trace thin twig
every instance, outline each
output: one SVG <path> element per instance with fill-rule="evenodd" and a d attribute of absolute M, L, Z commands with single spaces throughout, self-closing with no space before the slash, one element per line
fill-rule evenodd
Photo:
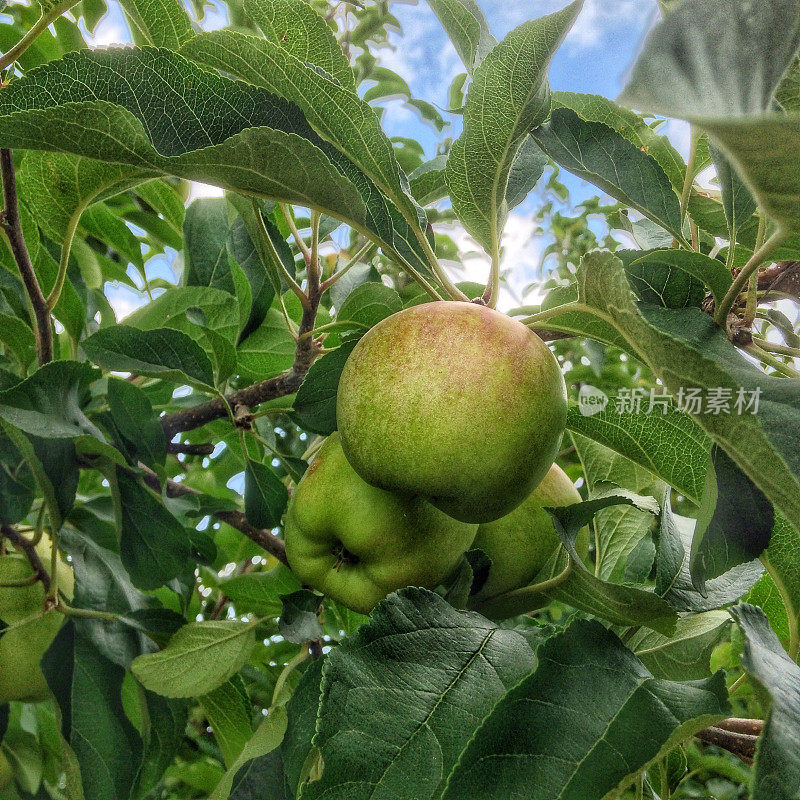
<path fill-rule="evenodd" d="M 213 443 L 199 443 L 195 444 L 183 442 L 169 442 L 167 445 L 167 452 L 171 454 L 201 455 L 206 456 L 212 454 L 215 446 Z"/>
<path fill-rule="evenodd" d="M 30 563 L 33 573 L 42 584 L 47 594 L 50 590 L 51 582 L 50 576 L 42 562 L 37 552 L 33 543 L 24 536 L 16 531 L 11 525 L 3 524 L 0 528 L 0 533 L 12 543 L 15 548 L 22 551 Z"/>
<path fill-rule="evenodd" d="M 0 149 L 0 170 L 2 177 L 4 207 L 0 224 L 6 233 L 13 255 L 18 267 L 30 301 L 36 323 L 36 343 L 39 366 L 53 361 L 53 342 L 49 310 L 36 276 L 25 242 L 19 215 L 15 173 L 12 152 L 8 149 Z"/>

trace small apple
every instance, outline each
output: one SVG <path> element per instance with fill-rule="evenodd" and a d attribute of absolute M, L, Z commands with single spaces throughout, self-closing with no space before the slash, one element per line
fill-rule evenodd
<path fill-rule="evenodd" d="M 40 701 L 49 697 L 49 689 L 38 664 L 64 621 L 64 615 L 54 609 L 42 614 L 45 592 L 41 583 L 37 582 L 26 586 L 7 586 L 0 589 L 0 619 L 8 630 L 0 631 L 0 705 L 11 700 L 34 702 Z M 0 557 L 0 584 L 17 583 L 27 580 L 33 572 L 27 559 L 22 553 L 12 552 Z M 59 562 L 59 586 L 69 597 L 73 593 L 73 571 L 65 562 Z M 49 568 L 51 548 L 44 540 L 37 547 L 37 551 L 45 566 Z"/>
<path fill-rule="evenodd" d="M 566 388 L 556 360 L 542 340 L 517 320 L 480 304 L 448 301 L 415 305 L 383 320 L 365 334 L 350 354 L 342 373 L 337 396 L 337 423 L 346 456 L 358 474 L 371 485 L 410 496 L 420 495 L 449 515 L 464 522 L 485 522 L 500 518 L 521 503 L 545 475 L 557 454 L 566 419 Z"/>
<path fill-rule="evenodd" d="M 561 543 L 551 517 L 544 508 L 570 505 L 582 501 L 581 496 L 567 475 L 557 464 L 553 464 L 539 485 L 520 506 L 501 519 L 480 525 L 472 547 L 484 551 L 492 562 L 487 581 L 474 599 L 477 607 L 483 602 L 532 583 Z M 576 548 L 579 556 L 585 560 L 588 553 L 589 541 L 589 528 L 583 528 L 577 537 Z"/>
<path fill-rule="evenodd" d="M 323 444 L 296 488 L 286 515 L 284 531 L 287 557 L 293 571 L 298 578 L 326 595 L 356 611 L 367 613 L 390 592 L 411 585 L 433 588 L 448 576 L 474 538 L 478 526 L 454 520 L 419 497 L 402 497 L 370 485 L 360 478 L 347 461 L 338 435 L 334 433 Z"/>

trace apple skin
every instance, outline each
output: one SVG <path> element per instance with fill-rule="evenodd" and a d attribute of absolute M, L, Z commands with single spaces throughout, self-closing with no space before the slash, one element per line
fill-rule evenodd
<path fill-rule="evenodd" d="M 553 464 L 539 485 L 520 506 L 501 519 L 480 525 L 472 547 L 484 551 L 493 562 L 486 582 L 474 599 L 478 603 L 531 584 L 560 544 L 553 522 L 545 507 L 561 507 L 582 501 L 581 496 L 568 476 L 557 464 Z M 588 555 L 589 531 L 586 527 L 580 531 L 576 541 L 576 551 L 584 561 Z"/>
<path fill-rule="evenodd" d="M 11 784 L 14 776 L 14 770 L 8 758 L 2 748 L 0 748 L 0 791 L 1 791 Z"/>
<path fill-rule="evenodd" d="M 297 486 L 286 514 L 284 530 L 287 557 L 292 570 L 300 580 L 355 611 L 366 614 L 390 592 L 411 585 L 433 588 L 448 576 L 475 537 L 477 526 L 452 519 L 420 498 L 402 497 L 367 484 L 354 471 L 345 457 L 338 434 L 334 433 L 325 441 Z"/>
<path fill-rule="evenodd" d="M 478 523 L 501 518 L 522 502 L 543 478 L 557 454 L 566 419 L 566 388 L 557 362 L 544 342 L 524 325 L 506 315 L 479 304 L 447 301 L 412 306 L 383 320 L 365 334 L 349 356 L 341 376 L 337 398 L 337 423 L 345 453 L 356 472 L 370 484 L 393 492 L 421 496 L 455 519 Z"/>
<path fill-rule="evenodd" d="M 52 610 L 41 616 L 45 593 L 41 583 L 37 582 L 28 586 L 0 588 L 0 619 L 9 627 L 24 620 L 29 620 L 0 636 L 0 705 L 12 700 L 38 702 L 50 696 L 48 687 L 39 665 L 41 659 L 66 618 L 58 611 Z M 32 570 L 26 557 L 20 553 L 13 552 L 0 557 L 0 583 L 19 582 L 31 577 Z M 59 561 L 59 588 L 71 597 L 74 581 L 72 570 L 65 562 Z M 45 566 L 50 567 L 50 545 L 43 540 L 37 547 L 37 551 Z"/>

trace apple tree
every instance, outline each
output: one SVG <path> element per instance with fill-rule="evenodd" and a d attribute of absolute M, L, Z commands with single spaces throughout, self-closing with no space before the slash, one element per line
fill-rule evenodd
<path fill-rule="evenodd" d="M 589 2 L 525 6 L 527 19 L 498 41 L 476 0 L 431 0 L 413 10 L 447 34 L 463 64 L 444 109 L 415 93 L 379 56 L 401 27 L 390 0 L 231 0 L 213 5 L 197 0 L 39 0 L 5 4 L 0 19 L 0 166 L 3 199 L 0 268 L 0 800 L 250 800 L 563 800 L 717 798 L 798 800 L 800 788 L 800 1 L 659 0 L 659 12 L 617 99 L 552 89 L 549 64 Z M 520 294 L 521 271 L 504 256 L 504 228 L 521 212 L 537 219 L 543 243 L 541 275 Z M 398 98 L 430 128 L 435 153 L 412 135 L 388 136 L 380 115 L 386 98 Z M 124 21 L 127 46 L 95 47 L 93 33 L 109 11 Z M 468 246 L 486 256 L 484 281 L 463 280 Z M 575 204 L 569 190 L 581 181 L 597 194 Z"/>

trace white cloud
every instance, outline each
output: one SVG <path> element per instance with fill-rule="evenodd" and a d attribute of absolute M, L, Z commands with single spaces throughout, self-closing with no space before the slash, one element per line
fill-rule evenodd
<path fill-rule="evenodd" d="M 540 264 L 542 241 L 537 235 L 539 228 L 533 219 L 527 216 L 511 213 L 506 223 L 502 239 L 501 271 L 505 278 L 499 297 L 498 308 L 506 311 L 523 303 L 537 303 L 541 298 L 535 290 L 524 296 L 524 289 L 535 279 Z M 448 272 L 458 281 L 472 281 L 485 284 L 490 270 L 490 259 L 459 222 L 441 226 L 441 231 L 450 235 L 463 255 L 459 269 L 450 262 Z"/>

